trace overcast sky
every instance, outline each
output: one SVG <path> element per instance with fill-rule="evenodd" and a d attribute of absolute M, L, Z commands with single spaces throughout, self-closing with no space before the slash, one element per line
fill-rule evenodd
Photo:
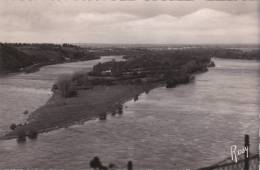
<path fill-rule="evenodd" d="M 73 43 L 196 43 L 258 43 L 258 32 L 259 25 L 258 20 L 258 9 L 259 5 L 257 0 L 249 0 L 245 2 L 241 0 L 233 1 L 209 1 L 203 0 L 185 1 L 154 1 L 150 0 L 122 1 L 117 0 L 113 1 L 107 0 L 48 0 L 44 1 L 40 0 L 8 0 L 4 1 L 0 1 L 0 42 L 26 42 Z"/>

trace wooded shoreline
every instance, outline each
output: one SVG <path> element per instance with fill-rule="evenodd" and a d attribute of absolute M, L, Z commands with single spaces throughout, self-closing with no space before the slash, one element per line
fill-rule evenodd
<path fill-rule="evenodd" d="M 244 59 L 251 60 L 259 60 L 260 53 L 258 49 L 244 50 L 240 44 L 237 49 L 236 46 L 224 45 L 176 45 L 176 48 L 174 45 L 164 46 L 157 45 L 150 46 L 140 45 L 133 46 L 135 45 L 122 46 L 124 45 L 102 47 L 102 46 L 85 45 L 59 44 L 47 44 L 41 43 L 37 44 L 35 43 L 31 44 L 25 43 L 0 43 L 0 75 L 5 75 L 9 73 L 17 73 L 22 72 L 29 73 L 37 71 L 41 67 L 47 65 L 79 61 L 84 61 L 93 59 L 97 59 L 103 55 L 126 55 L 128 56 L 146 53 L 150 51 L 180 51 L 191 50 L 189 51 L 199 50 L 212 56 L 218 58 Z M 248 48 L 251 46 L 245 46 Z"/>
<path fill-rule="evenodd" d="M 52 89 L 54 94 L 46 104 L 30 114 L 27 123 L 14 127 L 12 131 L 1 137 L 3 139 L 20 138 L 24 139 L 24 136 L 30 136 L 30 134 L 41 133 L 60 128 L 65 128 L 71 125 L 98 118 L 105 121 L 107 114 L 116 115 L 121 115 L 123 112 L 123 104 L 127 101 L 132 99 L 137 100 L 139 95 L 143 93 L 147 93 L 152 89 L 161 86 L 174 87 L 180 84 L 185 84 L 191 81 L 190 77 L 197 73 L 207 71 L 207 68 L 211 62 L 210 57 L 203 55 L 194 57 L 188 54 L 182 54 L 183 58 L 179 59 L 173 56 L 173 52 L 162 52 L 156 53 L 152 52 L 148 52 L 144 55 L 126 56 L 127 61 L 112 61 L 98 64 L 94 66 L 92 71 L 88 73 L 84 72 L 80 72 L 58 80 Z"/>
<path fill-rule="evenodd" d="M 124 102 L 132 99 L 136 100 L 141 93 L 148 93 L 150 90 L 159 86 L 165 86 L 169 88 L 175 87 L 180 84 L 185 84 L 194 80 L 194 75 L 202 72 L 206 72 L 208 67 L 215 66 L 210 58 L 218 53 L 211 49 L 206 49 L 196 48 L 177 50 L 161 50 L 141 49 L 137 48 L 131 49 L 120 49 L 116 48 L 112 50 L 103 49 L 90 56 L 94 56 L 109 54 L 123 54 L 126 61 L 112 61 L 104 63 L 100 63 L 94 66 L 91 72 L 78 72 L 70 76 L 61 78 L 56 82 L 52 89 L 54 94 L 46 104 L 30 114 L 26 123 L 15 127 L 0 139 L 8 139 L 26 136 L 33 133 L 41 133 L 60 128 L 65 128 L 73 124 L 99 118 L 102 120 L 106 119 L 107 114 L 115 115 L 116 114 L 122 114 L 122 109 Z"/>

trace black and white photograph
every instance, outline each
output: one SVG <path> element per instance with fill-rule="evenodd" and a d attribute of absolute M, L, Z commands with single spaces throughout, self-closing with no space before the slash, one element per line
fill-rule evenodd
<path fill-rule="evenodd" d="M 259 97 L 260 41 L 260 1 L 256 0 L 0 0 L 0 170 L 259 170 L 259 141 L 260 137 L 259 126 Z"/>

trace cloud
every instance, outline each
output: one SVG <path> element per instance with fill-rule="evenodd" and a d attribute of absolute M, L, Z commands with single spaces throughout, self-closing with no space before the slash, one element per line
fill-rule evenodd
<path fill-rule="evenodd" d="M 69 13 L 63 12 L 58 12 L 54 10 L 47 10 L 40 13 L 34 10 L 31 12 L 35 15 L 28 15 L 21 10 L 19 15 L 11 13 L 6 13 L 0 16 L 0 40 L 8 42 L 53 42 L 57 43 L 70 42 L 82 42 L 105 43 L 258 43 L 258 17 L 256 13 L 244 13 L 239 15 L 207 8 L 203 8 L 194 12 L 179 16 L 162 13 L 157 15 L 148 17 L 137 15 L 130 13 L 114 11 L 115 12 L 77 12 Z"/>
<path fill-rule="evenodd" d="M 110 35 L 123 35 L 119 38 L 121 42 L 129 43 L 135 42 L 142 43 L 147 43 L 151 42 L 158 43 L 258 43 L 258 29 L 257 16 L 253 14 L 241 15 L 234 15 L 227 13 L 219 11 L 208 9 L 202 9 L 191 14 L 186 15 L 182 17 L 176 17 L 168 15 L 161 15 L 150 18 L 143 19 L 132 21 L 126 22 L 128 23 L 109 25 L 106 29 Z M 116 37 L 114 40 L 116 41 Z"/>
<path fill-rule="evenodd" d="M 85 22 L 89 22 L 95 24 L 101 24 L 114 23 L 119 22 L 132 20 L 137 19 L 137 17 L 133 15 L 122 13 L 110 13 L 109 15 L 97 13 L 81 13 L 75 17 L 75 21 L 80 23 Z"/>

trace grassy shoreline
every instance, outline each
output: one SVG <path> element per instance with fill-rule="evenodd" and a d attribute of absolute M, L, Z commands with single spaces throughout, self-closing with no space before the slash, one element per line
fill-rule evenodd
<path fill-rule="evenodd" d="M 145 51 L 142 53 L 134 55 L 132 54 L 127 56 L 125 61 L 111 61 L 103 63 L 99 63 L 93 67 L 92 71 L 76 73 L 66 77 L 60 77 L 52 88 L 54 94 L 47 103 L 30 114 L 26 124 L 10 126 L 12 130 L 0 138 L 0 139 L 25 138 L 31 134 L 47 132 L 55 129 L 62 128 L 85 121 L 98 118 L 105 119 L 107 114 L 122 114 L 122 107 L 125 102 L 132 99 L 136 100 L 141 93 L 148 92 L 152 89 L 164 84 L 168 88 L 173 88 L 180 84 L 186 84 L 193 80 L 196 73 L 206 72 L 213 63 L 210 56 L 198 50 L 194 51 Z"/>
<path fill-rule="evenodd" d="M 102 115 L 109 114 L 117 112 L 118 108 L 122 106 L 126 102 L 145 92 L 148 88 L 141 85 L 116 85 L 112 86 L 97 86 L 92 89 L 86 90 L 81 90 L 78 96 L 73 98 L 62 98 L 58 95 L 54 95 L 47 103 L 47 104 L 39 108 L 30 114 L 28 119 L 28 123 L 17 128 L 1 137 L 0 139 L 12 139 L 18 137 L 19 132 L 24 131 L 29 131 L 33 129 L 39 133 L 43 133 L 47 132 L 61 128 L 65 128 L 72 125 L 81 123 L 98 118 Z M 157 83 L 149 86 L 149 90 L 150 90 L 161 85 Z"/>

